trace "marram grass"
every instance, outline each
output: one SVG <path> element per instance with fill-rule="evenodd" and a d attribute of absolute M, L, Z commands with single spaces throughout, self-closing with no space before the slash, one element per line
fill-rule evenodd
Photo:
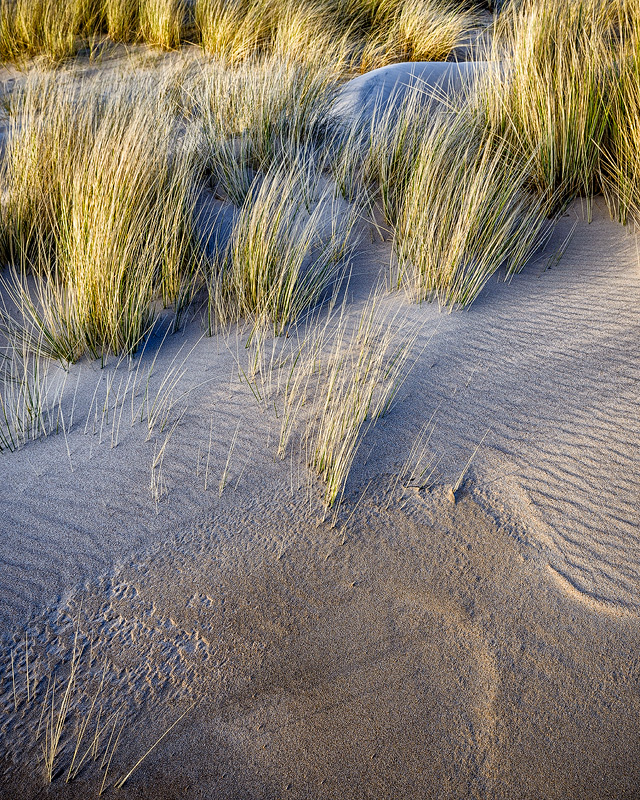
<path fill-rule="evenodd" d="M 256 172 L 266 172 L 275 166 L 298 161 L 301 156 L 318 150 L 329 127 L 328 114 L 337 84 L 337 72 L 329 67 L 295 63 L 278 57 L 271 57 L 236 65 L 214 62 L 204 66 L 189 87 L 196 114 L 201 123 L 205 147 L 203 157 L 213 183 L 238 206 L 242 205 Z"/>
<path fill-rule="evenodd" d="M 162 93 L 143 81 L 107 87 L 101 80 L 80 86 L 73 82 L 34 81 L 17 100 L 3 168 L 4 185 L 9 187 L 6 201 L 5 252 L 16 266 L 17 279 L 9 287 L 26 329 L 38 329 L 52 356 L 73 362 L 85 352 L 97 358 L 109 352 L 134 352 L 149 329 L 153 316 L 152 302 L 159 296 L 166 305 L 177 302 L 185 276 L 195 274 L 195 253 L 191 225 L 197 179 L 196 150 L 171 116 L 162 112 Z"/>
<path fill-rule="evenodd" d="M 526 0 L 508 6 L 499 18 L 488 58 L 501 65 L 481 87 L 478 101 L 492 131 L 507 142 L 514 155 L 523 163 L 529 163 L 530 185 L 537 193 L 561 206 L 578 195 L 590 198 L 599 190 L 598 178 L 600 158 L 605 142 L 609 112 L 609 98 L 612 67 L 619 57 L 617 42 L 620 0 Z"/>
<path fill-rule="evenodd" d="M 608 117 L 609 124 L 607 145 L 601 156 L 602 184 L 613 216 L 623 223 L 632 221 L 637 225 L 640 221 L 640 116 L 640 6 L 630 0 L 623 0 L 623 9 L 621 25 L 621 41 L 618 60 L 611 68 L 612 76 Z"/>
<path fill-rule="evenodd" d="M 421 148 L 412 167 L 399 210 L 394 240 L 394 250 L 398 264 L 398 280 L 416 300 L 434 299 L 446 307 L 464 307 L 474 301 L 490 277 L 502 266 L 509 275 L 518 272 L 544 240 L 550 226 L 546 218 L 547 201 L 531 195 L 527 189 L 530 165 L 516 160 L 504 140 L 493 140 L 464 115 L 442 114 L 434 118 L 425 133 Z"/>
<path fill-rule="evenodd" d="M 56 61 L 72 56 L 93 39 L 107 35 L 114 41 L 134 42 L 139 41 L 167 50 L 174 49 L 186 41 L 199 43 L 207 54 L 232 63 L 270 54 L 308 63 L 335 59 L 366 69 L 404 59 L 443 59 L 461 40 L 474 21 L 473 15 L 451 0 L 397 0 L 383 3 L 366 0 L 317 0 L 308 3 L 303 0 L 3 0 L 0 4 L 0 59 L 11 60 L 43 54 Z"/>
<path fill-rule="evenodd" d="M 331 185 L 315 187 L 308 182 L 307 165 L 301 161 L 290 166 L 276 167 L 255 179 L 235 221 L 228 246 L 218 254 L 209 283 L 210 303 L 219 321 L 251 320 L 256 327 L 270 325 L 276 335 L 283 333 L 304 311 L 318 302 L 324 293 L 341 274 L 353 248 L 354 227 L 358 219 L 358 207 L 340 204 Z"/>

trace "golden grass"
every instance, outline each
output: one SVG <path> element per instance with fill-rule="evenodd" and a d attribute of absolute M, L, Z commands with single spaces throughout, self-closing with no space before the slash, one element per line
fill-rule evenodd
<path fill-rule="evenodd" d="M 104 19 L 108 35 L 114 42 L 126 42 L 135 41 L 139 35 L 139 7 L 138 2 L 132 2 L 132 0 L 103 0 L 104 8 Z"/>
<path fill-rule="evenodd" d="M 369 0 L 320 0 L 310 3 L 298 0 L 116 0 L 4 0 L 0 6 L 0 57 L 6 59 L 29 57 L 42 53 L 57 61 L 73 55 L 92 37 L 107 35 L 114 41 L 134 42 L 141 39 L 148 44 L 167 50 L 175 49 L 185 40 L 199 42 L 207 54 L 233 63 L 269 53 L 306 62 L 328 61 L 329 55 L 365 69 L 403 59 L 444 58 L 457 44 L 474 21 L 473 15 L 451 0 L 396 0 L 382 3 Z"/>
<path fill-rule="evenodd" d="M 186 0 L 138 0 L 139 6 L 140 31 L 145 43 L 167 50 L 176 49 L 180 44 L 183 31 L 186 25 L 187 4 Z"/>
<path fill-rule="evenodd" d="M 98 81 L 81 86 L 71 80 L 61 82 L 32 80 L 14 105 L 11 132 L 3 167 L 4 184 L 9 187 L 6 203 L 6 252 L 17 267 L 16 280 L 7 286 L 27 330 L 38 332 L 50 355 L 71 362 L 86 352 L 96 357 L 112 352 L 134 352 L 147 332 L 153 316 L 151 303 L 159 295 L 166 305 L 178 301 L 185 276 L 195 273 L 191 220 L 197 172 L 196 151 L 188 136 L 180 135 L 176 119 L 162 111 L 162 92 L 152 91 L 148 83 L 113 85 Z"/>
<path fill-rule="evenodd" d="M 4 0 L 0 6 L 0 59 L 7 60 L 44 53 L 54 60 L 58 61 L 75 54 L 80 43 L 80 37 L 88 35 L 97 25 L 100 17 L 100 10 L 96 0 Z"/>
<path fill-rule="evenodd" d="M 473 302 L 488 280 L 501 266 L 508 275 L 518 272 L 542 243 L 551 226 L 546 221 L 547 202 L 533 197 L 527 190 L 531 164 L 515 159 L 503 139 L 494 140 L 464 115 L 443 114 L 434 118 L 424 133 L 421 148 L 412 167 L 399 210 L 393 249 L 398 259 L 399 280 L 416 300 L 435 299 L 444 307 L 464 306 Z"/>
<path fill-rule="evenodd" d="M 620 0 L 525 0 L 508 6 L 499 18 L 488 58 L 502 63 L 501 69 L 491 73 L 481 90 L 480 102 L 491 129 L 507 141 L 522 163 L 530 162 L 530 181 L 533 188 L 543 196 L 562 204 L 579 195 L 589 198 L 599 189 L 598 178 L 600 156 L 605 142 L 609 109 L 610 80 L 613 66 L 619 57 L 616 34 L 619 21 Z"/>
<path fill-rule="evenodd" d="M 260 60 L 234 65 L 216 62 L 205 65 L 189 88 L 195 112 L 201 121 L 206 150 L 203 154 L 214 185 L 240 207 L 243 203 L 256 171 L 265 172 L 274 166 L 297 161 L 302 153 L 317 150 L 328 124 L 327 117 L 337 84 L 337 71 L 331 67 L 296 63 L 276 56 L 271 56 Z"/>
<path fill-rule="evenodd" d="M 613 216 L 623 223 L 640 221 L 640 113 L 640 7 L 630 0 L 622 0 L 621 41 L 618 58 L 612 68 L 614 77 L 610 94 L 608 142 L 601 159 L 602 182 Z"/>
<path fill-rule="evenodd" d="M 416 326 L 408 324 L 401 314 L 385 308 L 384 291 L 376 290 L 356 314 L 350 314 L 345 283 L 334 290 L 326 312 L 313 314 L 291 329 L 287 338 L 268 344 L 266 330 L 255 331 L 250 343 L 248 368 L 240 370 L 252 387 L 253 394 L 265 408 L 275 409 L 280 422 L 277 453 L 283 459 L 289 455 L 293 463 L 297 458 L 323 481 L 323 503 L 327 509 L 338 505 L 362 441 L 379 419 L 388 413 L 411 367 L 411 357 L 417 334 Z"/>
<path fill-rule="evenodd" d="M 326 289 L 339 278 L 352 248 L 352 235 L 358 216 L 357 206 L 340 210 L 332 185 L 318 189 L 309 185 L 308 165 L 301 161 L 288 166 L 275 168 L 254 181 L 235 222 L 228 247 L 219 255 L 214 274 L 210 280 L 210 302 L 219 321 L 251 320 L 256 327 L 271 325 L 276 336 L 285 331 L 303 311 L 317 303 Z"/>
<path fill-rule="evenodd" d="M 395 0 L 379 3 L 373 17 L 373 22 L 364 47 L 360 68 L 362 72 L 396 62 L 411 61 L 443 61 L 453 49 L 463 40 L 464 36 L 476 23 L 475 15 L 457 3 L 444 0 L 407 0 L 403 2 Z"/>

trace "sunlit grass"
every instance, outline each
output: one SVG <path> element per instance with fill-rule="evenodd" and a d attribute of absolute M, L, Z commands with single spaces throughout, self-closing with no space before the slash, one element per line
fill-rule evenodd
<path fill-rule="evenodd" d="M 618 58 L 612 69 L 614 78 L 610 96 L 608 142 L 602 157 L 603 186 L 613 215 L 623 223 L 630 221 L 640 222 L 640 115 L 640 7 L 629 0 L 623 0 L 622 28 L 622 42 Z"/>
<path fill-rule="evenodd" d="M 399 269 L 399 280 L 416 300 L 435 299 L 444 307 L 465 306 L 473 302 L 489 278 L 502 266 L 508 274 L 519 272 L 534 250 L 542 244 L 550 227 L 546 219 L 547 203 L 528 193 L 529 164 L 516 160 L 503 140 L 494 140 L 462 114 L 455 117 L 443 114 L 434 118 L 425 133 L 420 151 L 412 167 L 399 211 L 394 243 Z"/>
<path fill-rule="evenodd" d="M 0 58 L 15 59 L 43 54 L 57 61 L 73 55 L 91 38 L 107 35 L 114 41 L 132 42 L 140 40 L 166 50 L 176 49 L 184 41 L 198 41 L 207 54 L 231 63 L 270 54 L 306 62 L 328 61 L 331 56 L 363 70 L 403 59 L 445 58 L 474 23 L 474 17 L 461 5 L 449 0 L 395 0 L 391 2 L 371 2 L 367 0 L 317 0 L 309 3 L 301 0 L 137 0 L 4 0 L 0 6 Z"/>
<path fill-rule="evenodd" d="M 188 7 L 187 0 L 138 0 L 139 6 L 140 32 L 145 42 L 168 50 L 177 48 L 181 41 L 182 34 L 186 25 L 186 16 Z"/>
<path fill-rule="evenodd" d="M 179 130 L 177 121 L 157 107 L 163 93 L 153 93 L 145 82 L 108 87 L 99 80 L 89 85 L 34 80 L 13 107 L 13 124 L 4 163 L 5 185 L 9 187 L 6 203 L 6 254 L 17 266 L 16 280 L 6 286 L 27 328 L 38 329 L 52 356 L 72 362 L 86 352 L 97 358 L 109 352 L 134 352 L 144 337 L 153 318 L 152 302 L 159 296 L 166 306 L 177 301 L 184 277 L 195 272 L 191 222 L 197 175 L 196 147 Z"/>
<path fill-rule="evenodd" d="M 388 0 L 377 4 L 362 56 L 361 70 L 364 71 L 396 62 L 411 61 L 443 61 L 475 24 L 475 15 L 459 3 L 444 0 L 407 0 L 403 2 Z"/>
<path fill-rule="evenodd" d="M 269 324 L 276 335 L 282 333 L 306 309 L 317 303 L 326 289 L 338 278 L 351 251 L 354 227 L 358 219 L 358 206 L 341 207 L 332 186 L 317 187 L 309 184 L 308 167 L 301 161 L 290 166 L 275 168 L 256 178 L 248 193 L 235 222 L 228 247 L 219 254 L 214 274 L 210 280 L 210 302 L 218 319 L 223 321 L 243 319 L 251 320 L 257 327 Z"/>
<path fill-rule="evenodd" d="M 533 188 L 543 196 L 563 204 L 579 194 L 590 199 L 598 189 L 599 163 L 607 129 L 611 68 L 619 56 L 616 41 L 619 0 L 526 0 L 506 7 L 499 19 L 489 57 L 502 66 L 491 73 L 479 98 L 491 128 L 504 138 L 522 163 L 530 163 L 530 181 Z"/>

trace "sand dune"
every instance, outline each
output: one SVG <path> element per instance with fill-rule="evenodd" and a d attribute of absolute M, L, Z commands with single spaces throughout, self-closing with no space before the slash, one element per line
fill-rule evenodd
<path fill-rule="evenodd" d="M 0 610 L 3 622 L 2 794 L 8 797 L 40 797 L 42 781 L 34 732 L 40 707 L 23 697 L 25 621 L 33 669 L 43 681 L 50 664 L 68 665 L 76 624 L 86 642 L 79 714 L 90 706 L 90 682 L 108 661 L 107 707 L 127 720 L 110 772 L 120 777 L 179 715 L 196 703 L 119 792 L 119 796 L 259 798 L 460 798 L 634 798 L 640 784 L 638 743 L 640 604 L 637 463 L 640 441 L 637 419 L 639 265 L 636 240 L 596 207 L 591 225 L 574 205 L 543 255 L 509 284 L 494 281 L 469 311 L 445 314 L 432 305 L 413 306 L 399 293 L 384 301 L 422 323 L 420 356 L 392 413 L 366 438 L 355 464 L 337 527 L 319 521 L 320 502 L 293 461 L 274 459 L 277 422 L 238 377 L 236 340 L 202 338 L 198 318 L 160 347 L 152 388 L 178 363 L 187 409 L 167 443 L 160 499 L 153 498 L 151 462 L 169 433 L 131 419 L 132 380 L 126 366 L 75 365 L 67 381 L 77 401 L 73 426 L 67 435 L 52 435 L 3 458 Z M 421 427 L 435 413 L 429 452 L 439 461 L 431 490 L 401 492 L 394 479 Z M 366 235 L 349 291 L 355 314 L 388 262 L 389 245 Z M 79 798 L 95 794 L 103 773 L 92 763 L 69 785 L 58 781 L 55 796 Z M 111 392 L 131 392 L 107 421 L 100 412 L 112 374 Z M 454 506 L 446 495 L 484 435 Z M 160 342 L 159 332 L 141 359 L 149 367 Z M 18 710 L 11 683 L 11 649 L 18 674 Z M 558 264 L 553 256 L 575 225 L 571 241 Z M 219 483 L 228 464 L 227 486 L 219 497 Z M 206 452 L 212 442 L 204 490 Z"/>

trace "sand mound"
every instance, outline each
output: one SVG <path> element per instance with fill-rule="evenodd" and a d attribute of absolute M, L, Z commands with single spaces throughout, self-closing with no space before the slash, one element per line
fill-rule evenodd
<path fill-rule="evenodd" d="M 341 88 L 332 107 L 333 114 L 339 119 L 346 121 L 359 117 L 363 120 L 370 120 L 376 110 L 388 110 L 390 105 L 399 108 L 408 92 L 416 90 L 423 94 L 425 104 L 437 104 L 458 92 L 486 70 L 486 63 L 478 60 L 473 62 L 413 62 L 394 64 L 377 69 L 352 79 Z"/>

